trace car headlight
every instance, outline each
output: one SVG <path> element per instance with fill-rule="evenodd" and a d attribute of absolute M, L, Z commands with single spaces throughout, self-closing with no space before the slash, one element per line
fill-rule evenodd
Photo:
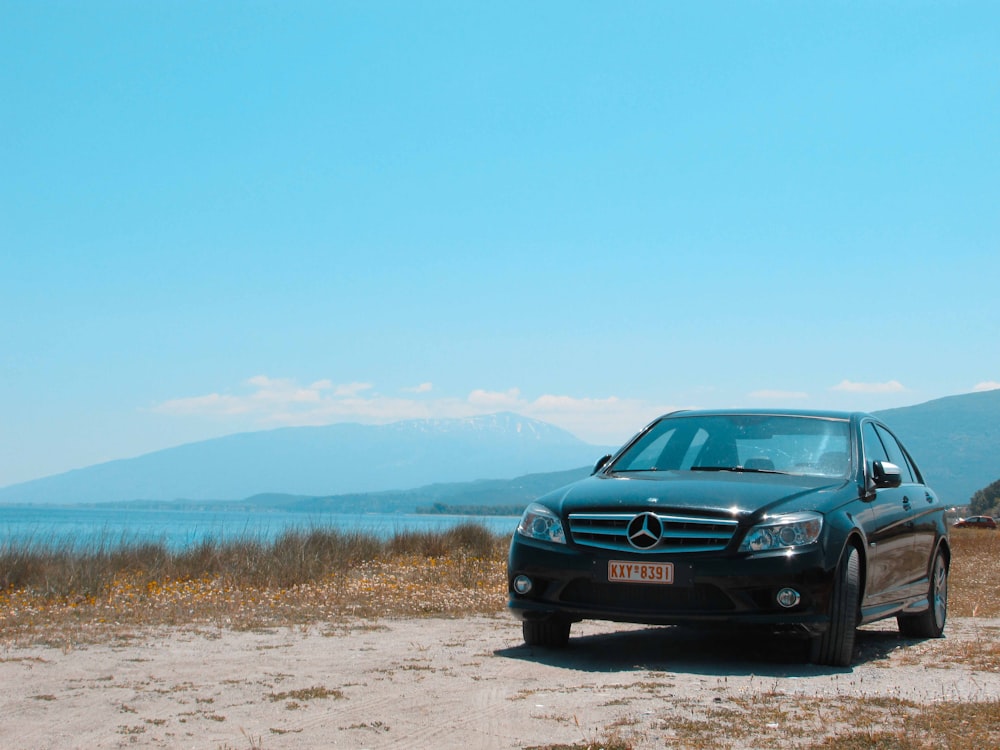
<path fill-rule="evenodd" d="M 747 533 L 740 546 L 740 551 L 754 552 L 787 549 L 806 545 L 816 542 L 822 529 L 823 519 L 822 514 L 811 512 L 801 512 L 783 515 L 774 516 L 755 526 Z"/>
<path fill-rule="evenodd" d="M 546 507 L 537 503 L 532 503 L 525 509 L 517 528 L 517 532 L 526 537 L 551 542 L 565 544 L 566 540 L 562 524 L 558 516 Z"/>

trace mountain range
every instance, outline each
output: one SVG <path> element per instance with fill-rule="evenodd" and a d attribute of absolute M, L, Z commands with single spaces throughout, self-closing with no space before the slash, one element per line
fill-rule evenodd
<path fill-rule="evenodd" d="M 318 427 L 293 427 L 245 433 L 187 444 L 126 459 L 118 460 L 0 488 L 0 504 L 64 504 L 176 500 L 239 500 L 265 492 L 314 497 L 406 489 L 437 483 L 454 483 L 519 476 L 593 464 L 597 458 L 613 449 L 587 444 L 560 428 L 508 412 L 462 419 L 403 421 L 381 426 L 340 424 Z"/>
<path fill-rule="evenodd" d="M 1000 478 L 1000 389 L 939 398 L 918 405 L 875 412 L 898 436 L 916 461 L 928 484 L 950 505 L 967 505 L 972 494 Z"/>
<path fill-rule="evenodd" d="M 615 448 L 591 445 L 554 426 L 509 412 L 464 419 L 403 421 L 387 425 L 338 424 L 321 427 L 296 427 L 239 434 L 188 444 L 0 488 L 0 504 L 55 504 L 187 501 L 239 501 L 245 507 L 283 507 L 290 510 L 363 509 L 372 511 L 409 510 L 426 505 L 516 505 L 586 474 L 599 456 Z M 876 412 L 908 447 L 928 482 L 949 505 L 966 504 L 973 493 L 1000 478 L 1000 389 L 946 397 L 912 406 Z"/>

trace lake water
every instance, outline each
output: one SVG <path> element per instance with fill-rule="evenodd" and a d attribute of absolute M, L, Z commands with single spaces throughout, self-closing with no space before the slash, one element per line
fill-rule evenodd
<path fill-rule="evenodd" d="M 182 549 L 208 539 L 219 541 L 242 538 L 270 541 L 286 530 L 336 529 L 347 532 L 362 531 L 385 539 L 404 531 L 440 531 L 465 522 L 477 523 L 496 533 L 511 534 L 519 521 L 516 517 L 433 515 L 426 514 L 377 514 L 261 512 L 207 510 L 203 511 L 130 509 L 19 507 L 0 506 L 0 549 L 12 543 L 62 547 L 71 546 L 84 547 L 98 542 L 113 546 L 120 542 L 150 541 L 163 543 L 172 550 Z"/>

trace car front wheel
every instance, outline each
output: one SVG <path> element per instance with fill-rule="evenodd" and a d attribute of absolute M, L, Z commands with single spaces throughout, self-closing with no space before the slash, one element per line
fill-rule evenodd
<path fill-rule="evenodd" d="M 810 661 L 817 664 L 844 667 L 851 665 L 855 640 L 860 592 L 860 558 L 856 548 L 848 547 L 838 567 L 832 597 L 829 628 L 821 635 L 810 642 Z"/>
<path fill-rule="evenodd" d="M 523 620 L 522 625 L 523 638 L 526 645 L 550 648 L 564 648 L 568 643 L 571 626 L 569 621 L 554 618 L 542 620 Z"/>
<path fill-rule="evenodd" d="M 897 615 L 897 622 L 900 633 L 908 637 L 925 638 L 938 638 L 943 634 L 947 613 L 948 589 L 948 566 L 943 552 L 939 550 L 935 557 L 930 576 L 930 586 L 928 594 L 929 606 L 925 611 L 915 615 Z"/>

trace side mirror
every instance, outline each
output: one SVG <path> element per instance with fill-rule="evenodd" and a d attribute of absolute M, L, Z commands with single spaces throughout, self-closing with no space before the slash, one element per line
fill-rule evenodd
<path fill-rule="evenodd" d="M 888 488 L 899 487 L 902 482 L 902 477 L 900 467 L 890 462 L 875 461 L 872 466 L 873 474 L 873 480 L 876 488 Z"/>
<path fill-rule="evenodd" d="M 607 465 L 612 456 L 611 454 L 606 454 L 599 459 L 596 463 L 592 472 L 593 475 L 600 471 L 603 467 Z"/>

